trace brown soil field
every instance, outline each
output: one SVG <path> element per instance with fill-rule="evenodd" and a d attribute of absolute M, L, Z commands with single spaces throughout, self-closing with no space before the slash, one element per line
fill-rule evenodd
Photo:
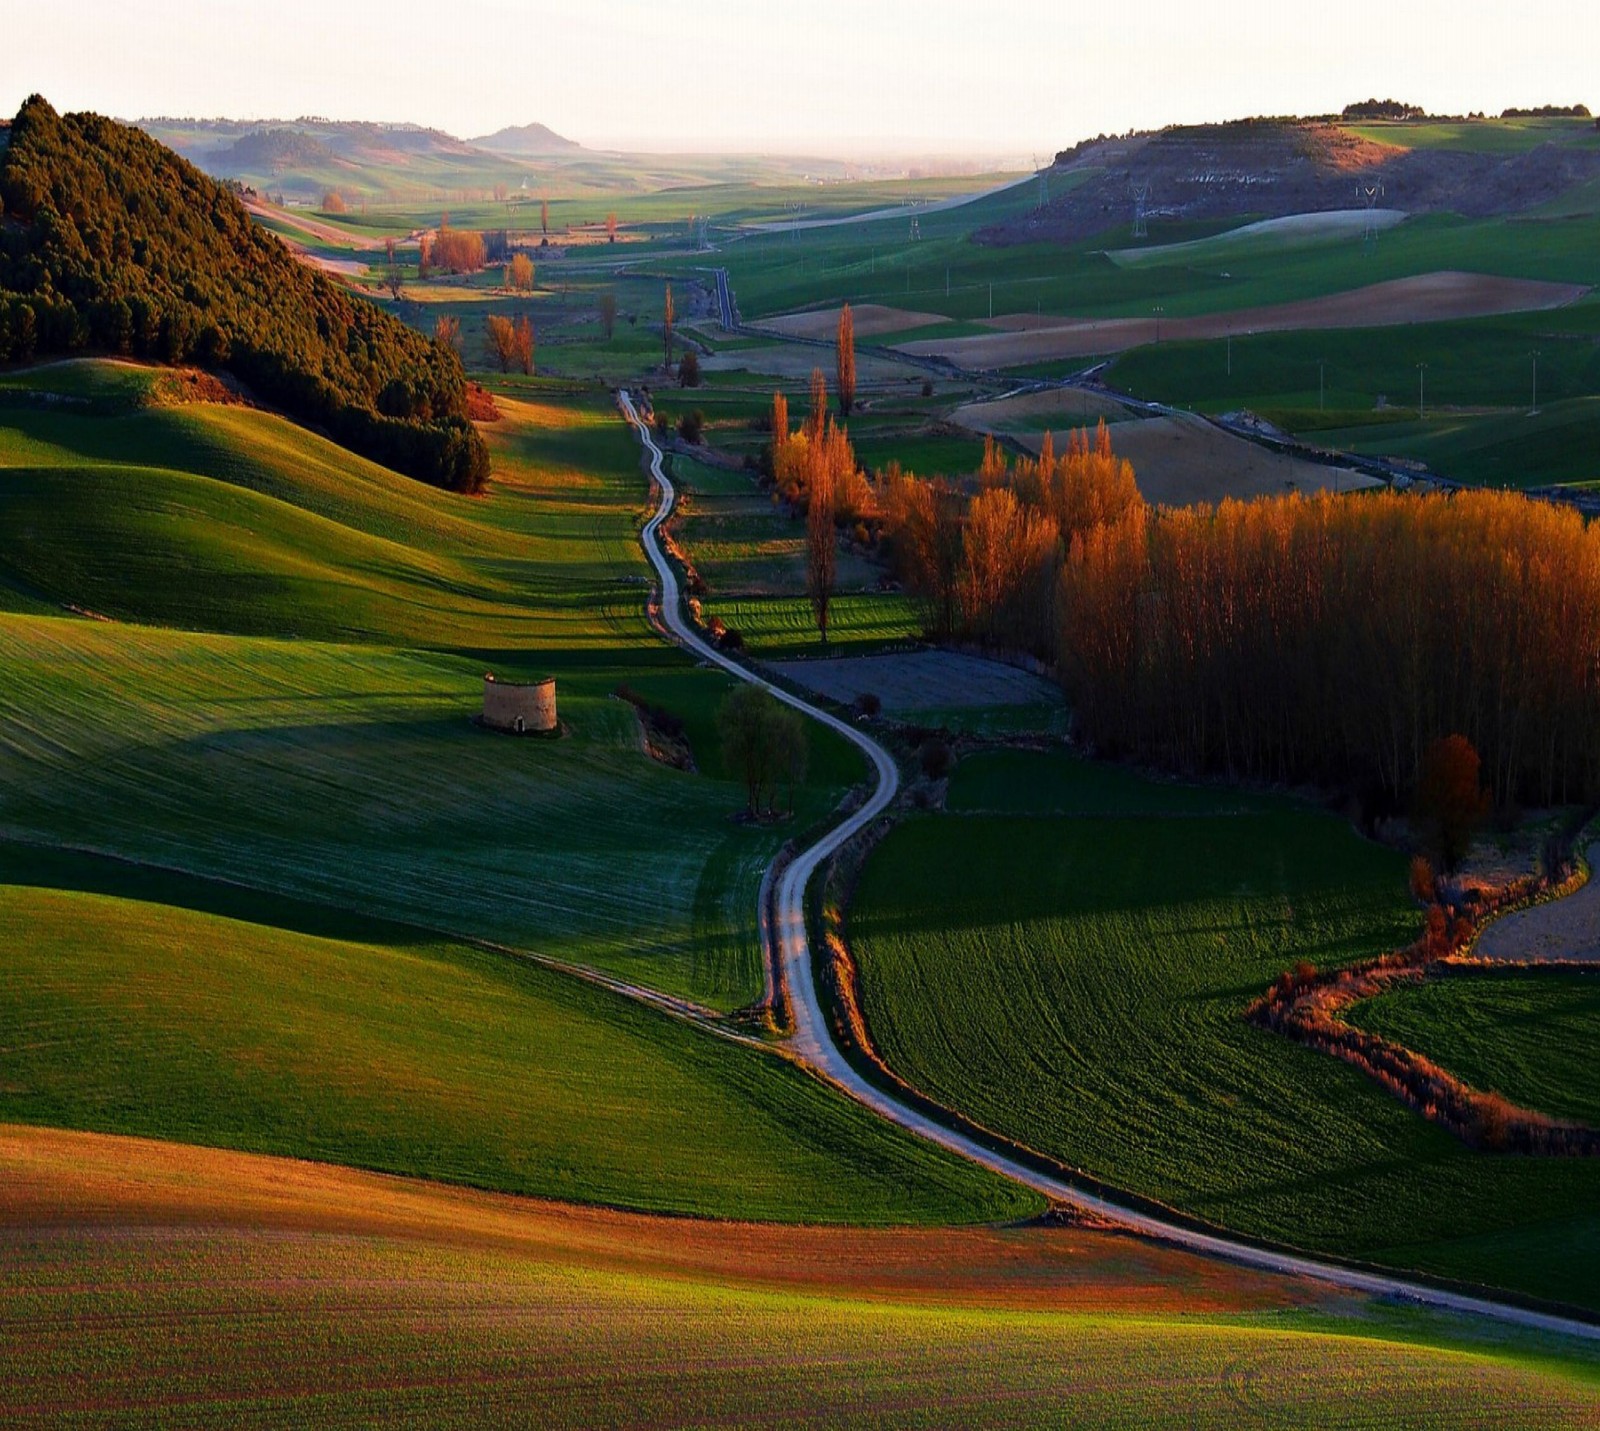
<path fill-rule="evenodd" d="M 1449 271 L 1442 271 L 1372 285 L 1315 299 L 1190 318 L 1164 319 L 1160 325 L 1162 338 L 1176 342 L 1264 332 L 1390 326 L 1558 308 L 1575 301 L 1589 290 L 1580 286 Z M 987 369 L 1112 354 L 1156 341 L 1156 319 L 1053 319 L 1031 315 L 1011 315 L 992 320 L 997 333 L 897 344 L 899 350 L 918 356 L 940 356 L 967 367 Z"/>
<path fill-rule="evenodd" d="M 1320 490 L 1351 491 L 1382 485 L 1377 480 L 1345 468 L 1331 467 L 1280 454 L 1220 430 L 1198 416 L 1184 415 L 1123 422 L 1112 430 L 1115 454 L 1132 462 L 1139 491 L 1152 504 L 1178 506 L 1284 494 L 1293 491 L 1307 493 Z M 1036 452 L 1043 435 L 1018 433 L 1017 439 Z"/>
<path fill-rule="evenodd" d="M 1472 949 L 1475 956 L 1489 959 L 1517 961 L 1560 960 L 1600 961 L 1600 874 L 1596 873 L 1600 860 L 1600 843 L 1594 843 L 1585 853 L 1592 873 L 1588 881 L 1575 892 L 1565 897 L 1511 914 L 1487 926 Z"/>
<path fill-rule="evenodd" d="M 870 656 L 771 663 L 774 669 L 793 682 L 844 704 L 867 692 L 878 695 L 885 709 L 895 711 L 1060 703 L 1061 692 L 1044 678 L 1004 664 L 956 652 L 931 650 Z"/>
<path fill-rule="evenodd" d="M 708 372 L 743 371 L 766 376 L 793 379 L 806 379 L 813 369 L 820 367 L 828 377 L 831 385 L 834 363 L 831 351 L 775 343 L 771 346 L 725 351 L 701 359 L 701 368 Z M 896 381 L 921 383 L 926 376 L 921 369 L 873 354 L 860 354 L 857 360 L 858 381 L 864 384 L 877 384 Z"/>
<path fill-rule="evenodd" d="M 1083 388 L 1053 388 L 1007 398 L 964 404 L 951 414 L 950 421 L 979 433 L 1042 433 L 1045 429 L 1061 433 L 1076 427 L 1092 427 L 1102 419 L 1112 423 L 1128 419 L 1132 412 L 1125 404 L 1110 395 Z"/>
<path fill-rule="evenodd" d="M 864 304 L 851 308 L 857 340 L 949 322 L 945 315 L 907 310 L 876 304 Z M 840 307 L 794 313 L 764 320 L 753 326 L 789 337 L 831 341 L 836 336 Z"/>
<path fill-rule="evenodd" d="M 114 1228 L 199 1228 L 409 1240 L 516 1254 L 543 1261 L 751 1287 L 846 1293 L 951 1305 L 1057 1307 L 1090 1305 L 1129 1311 L 1232 1311 L 1325 1304 L 1343 1295 L 1304 1280 L 1268 1276 L 1107 1230 L 1065 1225 L 887 1229 L 816 1228 L 660 1217 L 478 1191 L 317 1163 L 127 1137 L 0 1124 L 0 1246 L 51 1229 L 105 1233 Z M 0 1256 L 0 1287 L 11 1262 Z"/>

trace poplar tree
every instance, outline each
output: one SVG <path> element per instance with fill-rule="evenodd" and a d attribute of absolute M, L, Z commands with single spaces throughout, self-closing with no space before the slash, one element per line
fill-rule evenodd
<path fill-rule="evenodd" d="M 856 390 L 856 364 L 853 316 L 849 303 L 845 303 L 840 310 L 836 339 L 836 369 L 838 398 L 841 415 L 847 419 L 852 413 Z"/>

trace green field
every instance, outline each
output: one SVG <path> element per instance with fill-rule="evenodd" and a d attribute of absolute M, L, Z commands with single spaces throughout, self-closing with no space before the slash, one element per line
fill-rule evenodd
<path fill-rule="evenodd" d="M 1600 978 L 1552 971 L 1535 975 L 1486 973 L 1438 980 L 1392 992 L 1355 1006 L 1345 1014 L 1346 1021 L 1423 1053 L 1475 1087 L 1500 1093 L 1515 1103 L 1557 1117 L 1600 1126 L 1600 1094 L 1592 1076 L 1592 1053 L 1600 1044 Z"/>
<path fill-rule="evenodd" d="M 1520 487 L 1556 484 L 1587 486 L 1600 485 L 1600 396 L 1542 404 L 1536 416 L 1524 411 L 1496 415 L 1428 414 L 1428 420 L 1342 427 L 1310 434 L 1317 443 L 1361 453 L 1423 460 L 1434 471 L 1463 482 Z"/>
<path fill-rule="evenodd" d="M 1147 317 L 1158 303 L 1173 317 L 1223 312 L 1313 298 L 1386 280 L 1449 269 L 1592 285 L 1600 281 L 1600 218 L 1590 212 L 1567 218 L 1467 219 L 1447 214 L 1422 215 L 1381 236 L 1370 254 L 1357 236 L 1307 244 L 1297 236 L 1263 237 L 1229 247 L 1224 261 L 1196 264 L 1182 251 L 1121 267 L 1103 251 L 1128 244 L 1125 225 L 1074 247 L 1040 243 L 988 248 L 968 241 L 973 229 L 1002 217 L 1021 200 L 999 196 L 944 215 L 952 229 L 933 241 L 910 242 L 900 226 L 868 225 L 743 242 L 724 256 L 742 314 L 748 319 L 819 304 L 875 302 L 967 320 L 988 317 L 992 292 L 993 314 L 1039 313 L 1088 317 Z"/>
<path fill-rule="evenodd" d="M 1223 790 L 1207 805 L 1195 792 L 1119 778 L 1062 755 L 971 758 L 957 768 L 950 803 L 1009 812 L 911 818 L 869 860 L 849 919 L 869 1025 L 890 1066 L 935 1098 L 995 1130 L 1115 1184 L 1241 1231 L 1337 1254 L 1497 1285 L 1597 1307 L 1600 1169 L 1585 1161 L 1500 1159 L 1473 1152 L 1344 1065 L 1246 1024 L 1242 1010 L 1276 975 L 1302 958 L 1327 968 L 1409 943 L 1418 925 L 1400 855 L 1364 842 L 1335 817 L 1282 800 L 1244 802 Z M 1028 811 L 1081 810 L 1066 818 Z"/>
<path fill-rule="evenodd" d="M 702 604 L 705 618 L 717 617 L 739 632 L 751 653 L 774 659 L 821 655 L 838 656 L 863 654 L 918 639 L 921 624 L 909 599 L 900 593 L 837 594 L 829 608 L 829 640 L 825 650 L 819 643 L 812 606 L 806 597 L 737 597 L 707 600 Z"/>
<path fill-rule="evenodd" d="M 1524 152 L 1547 142 L 1585 142 L 1595 134 L 1593 119 L 1558 117 L 1532 117 L 1465 121 L 1378 121 L 1345 125 L 1351 132 L 1378 143 L 1410 149 L 1417 148 L 1506 155 Z"/>
<path fill-rule="evenodd" d="M 0 943 L 8 950 L 0 994 L 0 1120 L 123 1133 L 314 1159 L 549 1197 L 706 1216 L 835 1222 L 935 1221 L 1014 1216 L 1034 1208 L 1033 1197 L 892 1128 L 777 1059 L 683 1025 L 621 997 L 515 958 L 318 908 L 273 907 L 280 928 L 246 921 L 267 912 L 247 895 L 167 878 L 153 900 L 28 886 L 30 877 L 65 883 L 106 876 L 57 859 L 36 870 L 14 853 L 0 867 L 13 883 L 0 886 Z M 182 906 L 238 902 L 235 919 Z"/>
<path fill-rule="evenodd" d="M 498 477 L 487 500 L 454 498 L 364 463 L 279 419 L 245 409 L 190 406 L 96 416 L 20 407 L 0 409 L 0 509 L 15 536 L 0 564 L 0 704 L 0 834 L 115 853 L 594 964 L 728 1010 L 749 1002 L 761 988 L 753 909 L 761 870 L 785 833 L 731 824 L 743 796 L 723 771 L 713 717 L 729 683 L 662 645 L 643 619 L 644 568 L 634 531 L 645 498 L 635 442 L 599 399 L 517 407 L 491 432 Z M 522 743 L 484 734 L 472 724 L 485 667 L 507 675 L 556 674 L 565 739 Z M 643 754 L 633 712 L 611 694 L 623 681 L 684 718 L 700 774 L 666 770 Z M 848 745 L 816 732 L 799 819 L 817 819 L 862 769 Z M 618 879 L 653 839 L 659 847 L 634 879 Z M 109 623 L 62 614 L 63 602 L 113 618 Z"/>

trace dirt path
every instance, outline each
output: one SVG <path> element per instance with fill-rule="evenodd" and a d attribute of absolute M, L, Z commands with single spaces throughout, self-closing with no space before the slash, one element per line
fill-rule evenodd
<path fill-rule="evenodd" d="M 642 531 L 641 541 L 660 582 L 662 620 L 673 637 L 691 653 L 741 679 L 757 685 L 850 741 L 867 757 L 876 775 L 876 787 L 862 806 L 794 858 L 779 878 L 775 910 L 780 959 L 796 1027 L 788 1045 L 794 1057 L 885 1119 L 1040 1193 L 1052 1201 L 1171 1245 L 1267 1272 L 1315 1279 L 1350 1291 L 1401 1298 L 1419 1305 L 1600 1342 L 1600 1325 L 1439 1289 L 1397 1277 L 1261 1247 L 1130 1207 L 1077 1185 L 1067 1175 L 1048 1172 L 1001 1151 L 979 1137 L 912 1107 L 861 1075 L 838 1046 L 818 996 L 807 933 L 805 893 L 813 875 L 826 860 L 888 808 L 899 788 L 898 770 L 887 750 L 859 730 L 767 681 L 715 650 L 691 628 L 683 615 L 677 579 L 657 536 L 675 501 L 675 489 L 663 471 L 663 454 L 625 391 L 619 394 L 620 409 L 639 435 L 661 494 L 659 506 Z"/>
<path fill-rule="evenodd" d="M 1585 855 L 1592 874 L 1586 883 L 1569 896 L 1513 913 L 1487 926 L 1472 949 L 1476 956 L 1493 960 L 1516 961 L 1541 961 L 1556 960 L 1600 962 L 1600 879 L 1593 874 L 1600 859 L 1600 840 L 1590 845 Z"/>

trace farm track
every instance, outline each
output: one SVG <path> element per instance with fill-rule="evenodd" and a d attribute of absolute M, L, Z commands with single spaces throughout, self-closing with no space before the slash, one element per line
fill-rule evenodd
<path fill-rule="evenodd" d="M 863 1076 L 834 1041 L 816 991 L 807 930 L 805 895 L 812 875 L 835 852 L 889 808 L 899 788 L 899 774 L 890 753 L 861 731 L 758 675 L 719 652 L 695 632 L 684 617 L 677 579 L 657 536 L 672 511 L 677 492 L 663 469 L 663 454 L 625 389 L 618 394 L 622 412 L 641 439 L 661 494 L 658 507 L 642 529 L 641 542 L 660 583 L 660 617 L 666 631 L 691 654 L 761 688 L 852 742 L 867 758 L 876 774 L 876 785 L 863 805 L 794 857 L 778 878 L 772 920 L 794 1025 L 789 1051 L 801 1062 L 886 1120 L 1037 1192 L 1055 1203 L 1114 1223 L 1160 1242 L 1267 1272 L 1307 1278 L 1368 1295 L 1392 1298 L 1441 1311 L 1489 1319 L 1538 1331 L 1600 1342 L 1600 1324 L 1452 1291 L 1398 1277 L 1262 1247 L 1139 1210 L 1012 1157 L 908 1104 Z"/>

